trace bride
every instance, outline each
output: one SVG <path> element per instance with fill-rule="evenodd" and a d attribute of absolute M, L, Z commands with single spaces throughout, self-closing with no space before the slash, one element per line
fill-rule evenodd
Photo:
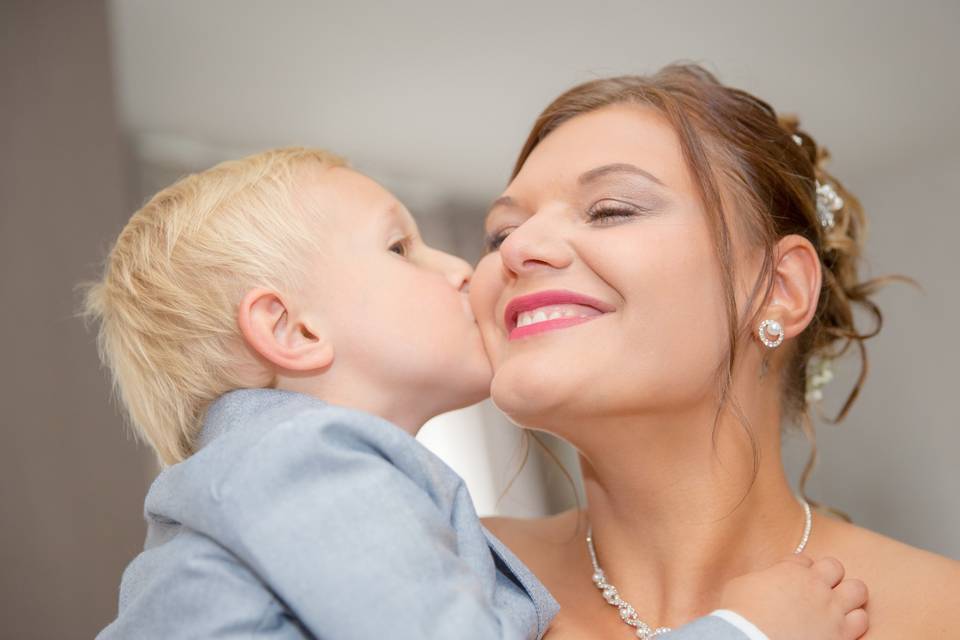
<path fill-rule="evenodd" d="M 550 640 L 631 637 L 633 633 L 591 580 L 597 566 L 650 627 L 678 626 L 717 607 L 720 586 L 731 577 L 772 564 L 799 545 L 807 524 L 804 501 L 790 490 L 780 456 L 780 427 L 791 423 L 809 426 L 809 411 L 824 377 L 815 367 L 854 345 L 866 364 L 865 340 L 875 334 L 854 326 L 853 306 L 859 305 L 881 320 L 870 296 L 881 282 L 858 279 L 864 216 L 857 200 L 819 165 L 825 154 L 812 137 L 752 95 L 724 86 L 698 66 L 670 66 L 652 76 L 603 79 L 577 86 L 557 98 L 538 118 L 518 159 L 513 178 L 487 217 L 488 252 L 477 266 L 470 295 L 494 369 L 492 400 L 517 424 L 558 435 L 579 450 L 588 505 L 544 519 L 489 518 L 486 522 L 541 578 L 563 607 L 548 635 Z M 910 547 L 816 511 L 805 550 L 814 557 L 835 556 L 871 589 L 869 639 L 960 638 L 960 563 Z M 839 418 L 843 417 L 863 382 L 861 375 Z M 588 530 L 597 557 L 594 565 L 587 543 Z"/>

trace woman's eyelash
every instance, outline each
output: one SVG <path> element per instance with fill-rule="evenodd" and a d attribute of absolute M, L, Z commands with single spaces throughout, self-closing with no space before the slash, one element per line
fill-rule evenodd
<path fill-rule="evenodd" d="M 627 218 L 636 216 L 648 212 L 649 210 L 641 207 L 628 205 L 613 205 L 606 204 L 596 206 L 590 209 L 587 214 L 590 221 L 598 221 L 602 224 L 606 220 L 614 220 L 618 218 Z M 485 252 L 489 253 L 498 250 L 503 242 L 509 234 L 512 228 L 508 228 L 487 235 L 484 242 Z"/>
<path fill-rule="evenodd" d="M 622 206 L 600 205 L 588 211 L 588 216 L 591 221 L 599 221 L 632 217 L 644 212 L 645 211 L 634 207 Z"/>
<path fill-rule="evenodd" d="M 509 234 L 508 228 L 494 233 L 487 235 L 484 241 L 484 248 L 486 253 L 497 251 L 502 243 Z"/>

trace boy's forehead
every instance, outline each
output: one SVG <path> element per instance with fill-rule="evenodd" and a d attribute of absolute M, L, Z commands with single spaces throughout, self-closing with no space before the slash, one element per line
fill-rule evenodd
<path fill-rule="evenodd" d="M 391 195 L 372 179 L 352 169 L 345 167 L 325 167 L 317 171 L 311 171 L 305 185 L 309 189 L 335 200 L 351 201 L 355 202 L 362 201 L 369 204 L 379 201 L 387 201 L 391 199 Z"/>
<path fill-rule="evenodd" d="M 344 215 L 346 220 L 359 222 L 365 219 L 378 225 L 396 224 L 415 225 L 412 215 L 400 201 L 372 178 L 347 167 L 330 167 L 314 173 L 304 186 L 319 206 L 320 210 L 330 210 L 330 205 L 334 205 L 334 214 Z"/>

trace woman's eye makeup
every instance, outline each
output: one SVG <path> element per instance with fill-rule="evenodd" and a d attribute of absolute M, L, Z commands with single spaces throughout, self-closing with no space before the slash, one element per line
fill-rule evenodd
<path fill-rule="evenodd" d="M 484 242 L 484 252 L 489 253 L 498 250 L 503 242 L 509 234 L 513 227 L 510 228 L 502 229 L 486 235 Z"/>
<path fill-rule="evenodd" d="M 600 224 L 609 224 L 652 212 L 650 208 L 644 207 L 634 204 L 618 200 L 606 199 L 593 204 L 587 211 L 587 217 L 590 222 L 596 222 Z"/>
<path fill-rule="evenodd" d="M 586 209 L 587 221 L 598 225 L 613 224 L 654 212 L 657 205 L 647 206 L 612 198 L 605 198 L 596 202 Z M 508 235 L 517 227 L 510 226 L 491 232 L 485 236 L 484 245 L 485 253 L 497 251 Z"/>

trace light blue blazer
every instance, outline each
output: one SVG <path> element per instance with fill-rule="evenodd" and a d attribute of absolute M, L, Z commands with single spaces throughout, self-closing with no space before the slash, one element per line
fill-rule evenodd
<path fill-rule="evenodd" d="M 541 638 L 558 610 L 557 602 L 525 565 L 480 524 L 463 479 L 415 439 L 391 423 L 359 411 L 333 406 L 306 395 L 267 389 L 243 389 L 226 394 L 210 405 L 202 431 L 199 451 L 185 461 L 164 470 L 150 488 L 144 505 L 148 528 L 145 549 L 128 565 L 121 582 L 118 617 L 97 638 L 165 639 L 312 638 L 331 640 L 409 639 L 480 640 Z M 720 618 L 707 616 L 669 635 L 673 640 L 744 640 L 748 637 Z"/>

